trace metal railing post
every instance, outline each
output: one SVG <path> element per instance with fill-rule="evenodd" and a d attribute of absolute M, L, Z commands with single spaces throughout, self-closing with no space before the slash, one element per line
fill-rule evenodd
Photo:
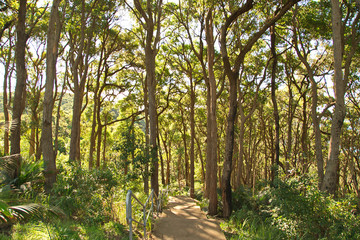
<path fill-rule="evenodd" d="M 132 191 L 130 190 L 129 189 L 126 198 L 126 218 L 129 225 L 129 239 L 131 240 L 133 239 L 132 228 L 132 205 L 131 207 L 132 198 L 131 200 Z"/>
<path fill-rule="evenodd" d="M 146 234 L 146 203 L 143 208 L 143 213 L 144 217 L 143 215 L 144 224 L 143 222 L 144 228 L 144 238 L 147 239 Z"/>
<path fill-rule="evenodd" d="M 126 197 L 126 218 L 127 222 L 129 225 L 129 239 L 131 240 L 133 239 L 132 226 L 132 222 L 137 222 L 140 226 L 141 224 L 143 225 L 144 235 L 144 239 L 147 239 L 146 231 L 147 221 L 149 218 L 151 213 L 151 220 L 154 221 L 154 211 L 157 211 L 157 215 L 161 208 L 162 200 L 161 200 L 163 193 L 161 192 L 160 196 L 156 196 L 154 192 L 154 190 L 152 190 L 145 203 L 146 204 L 144 204 L 133 194 L 131 190 L 128 190 Z M 143 208 L 143 223 L 141 223 L 136 220 L 132 218 L 132 198 L 134 198 Z M 149 212 L 150 213 L 146 214 L 146 210 L 148 203 L 150 206 Z M 154 196 L 156 201 L 155 203 L 155 207 L 154 204 Z M 151 204 L 149 204 L 149 201 L 151 201 Z"/>

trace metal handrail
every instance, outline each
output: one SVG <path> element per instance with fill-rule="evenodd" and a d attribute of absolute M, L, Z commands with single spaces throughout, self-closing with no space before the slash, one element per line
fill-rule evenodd
<path fill-rule="evenodd" d="M 149 218 L 151 213 L 153 213 L 154 205 L 154 196 L 156 200 L 156 208 L 157 214 L 162 211 L 162 197 L 164 193 L 162 190 L 158 198 L 154 191 L 153 189 L 144 204 L 133 194 L 131 190 L 128 190 L 126 198 L 126 218 L 127 222 L 129 225 L 129 239 L 131 240 L 133 239 L 132 226 L 132 222 L 135 222 L 141 225 L 143 225 L 144 235 L 144 239 L 147 239 L 146 228 L 146 224 Z M 143 222 L 141 223 L 132 218 L 132 198 L 133 198 L 140 204 L 143 209 Z M 147 206 L 149 203 L 149 201 L 151 201 L 151 205 L 148 213 L 146 216 L 146 210 Z M 167 196 L 168 189 L 165 190 Z"/>

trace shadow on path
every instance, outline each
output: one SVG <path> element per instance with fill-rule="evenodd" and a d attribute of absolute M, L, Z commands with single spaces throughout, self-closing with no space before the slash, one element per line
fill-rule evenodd
<path fill-rule="evenodd" d="M 188 240 L 224 240 L 226 239 L 219 226 L 218 221 L 211 219 L 207 219 L 206 215 L 201 211 L 199 206 L 197 206 L 194 200 L 189 197 L 183 196 L 178 196 L 176 197 L 170 197 L 168 204 L 168 209 L 164 210 L 162 216 L 156 221 L 154 230 L 152 235 L 152 239 L 157 240 L 157 239 L 166 240 Z"/>

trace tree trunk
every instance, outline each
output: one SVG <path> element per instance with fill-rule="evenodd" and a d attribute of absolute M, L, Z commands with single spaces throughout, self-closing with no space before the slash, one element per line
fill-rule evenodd
<path fill-rule="evenodd" d="M 345 100 L 344 99 L 346 85 L 343 79 L 342 67 L 343 53 L 342 31 L 341 10 L 339 5 L 339 1 L 335 0 L 331 0 L 332 14 L 332 21 L 334 57 L 334 75 L 335 97 L 335 108 L 332 119 L 331 132 L 327 165 L 326 170 L 323 181 L 322 190 L 327 192 L 331 194 L 335 194 L 338 186 L 339 176 L 339 164 L 340 144 L 340 140 L 343 122 L 346 114 Z"/>
<path fill-rule="evenodd" d="M 190 79 L 190 89 L 191 87 L 190 99 L 191 103 L 190 104 L 190 133 L 191 137 L 190 148 L 190 197 L 193 198 L 195 197 L 194 180 L 194 174 L 195 150 L 195 97 L 196 99 L 195 92 L 195 85 L 194 85 L 192 77 Z"/>
<path fill-rule="evenodd" d="M 60 22 L 58 8 L 61 0 L 54 0 L 53 5 L 51 9 L 48 32 L 46 63 L 46 80 L 43 109 L 43 114 L 42 133 L 41 140 L 44 163 L 45 187 L 45 191 L 49 193 L 53 185 L 56 181 L 57 172 L 56 165 L 56 160 L 54 148 L 53 144 L 52 127 L 52 116 L 54 103 L 53 92 L 54 85 L 56 76 L 56 67 L 58 51 L 58 44 L 60 36 L 61 24 Z"/>
<path fill-rule="evenodd" d="M 70 33 L 70 56 L 71 68 L 74 86 L 74 94 L 72 122 L 70 145 L 69 161 L 74 161 L 81 166 L 80 149 L 81 119 L 83 98 L 86 84 L 88 71 L 89 63 L 90 50 L 92 45 L 93 31 L 94 26 L 89 27 L 90 32 L 86 34 L 86 25 L 89 20 L 88 17 L 92 18 L 92 13 L 86 14 L 85 1 L 86 0 L 82 0 L 81 25 L 80 38 L 79 40 Z M 93 25 L 95 20 L 91 19 L 92 25 Z M 78 46 L 80 46 L 76 49 L 74 49 Z M 75 52 L 76 54 L 76 60 L 75 57 Z M 78 40 L 80 42 L 78 45 Z"/>
<path fill-rule="evenodd" d="M 146 67 L 148 86 L 149 107 L 150 133 L 150 148 L 151 170 L 151 187 L 158 196 L 159 191 L 158 174 L 158 166 L 157 141 L 157 124 L 156 95 L 156 90 L 155 67 L 155 58 L 156 54 L 151 48 L 151 44 L 147 45 L 145 53 L 146 61 Z"/>
<path fill-rule="evenodd" d="M 164 160 L 161 152 L 160 137 L 158 134 L 157 138 L 158 140 L 159 152 L 161 167 L 161 181 L 162 185 L 165 185 L 165 177 L 164 164 Z"/>
<path fill-rule="evenodd" d="M 196 143 L 197 143 L 198 153 L 200 160 L 201 166 L 201 170 L 202 182 L 205 182 L 205 171 L 204 162 L 203 155 L 202 155 L 200 143 L 198 138 L 195 137 Z"/>
<path fill-rule="evenodd" d="M 92 117 L 92 121 L 91 132 L 90 141 L 89 158 L 88 167 L 90 171 L 93 167 L 94 163 L 94 155 L 96 143 L 96 139 L 98 131 L 96 129 L 98 117 L 97 117 L 99 113 L 100 109 L 98 106 L 100 103 L 98 94 L 99 90 L 100 80 L 100 65 L 99 63 L 99 65 L 96 80 L 94 92 L 94 100 L 93 98 L 94 103 Z M 102 62 L 100 57 L 100 63 L 101 63 Z"/>
<path fill-rule="evenodd" d="M 274 160 L 276 165 L 274 167 L 274 172 L 273 174 L 274 178 L 278 175 L 279 167 L 280 161 L 279 163 L 280 153 L 280 135 L 279 112 L 276 97 L 276 72 L 277 64 L 276 43 L 276 39 L 275 24 L 270 27 L 271 39 L 271 54 L 273 61 L 272 65 L 271 82 L 271 97 L 273 105 L 274 110 L 273 115 L 274 115 L 275 127 L 275 141 L 274 139 L 275 147 L 275 158 Z"/>
<path fill-rule="evenodd" d="M 225 156 L 223 165 L 222 184 L 222 190 L 223 212 L 223 217 L 227 218 L 231 215 L 232 209 L 232 192 L 230 180 L 231 180 L 232 163 L 234 144 L 235 123 L 237 110 L 237 80 L 238 76 L 235 74 L 228 74 L 228 76 L 230 84 L 229 91 L 230 91 L 229 96 L 229 111 L 227 119 L 227 123 L 225 143 Z M 231 79 L 229 76 L 233 76 Z"/>
<path fill-rule="evenodd" d="M 144 173 L 143 177 L 144 185 L 144 190 L 145 194 L 148 194 L 149 192 L 149 163 L 150 155 L 149 151 L 150 141 L 149 137 L 150 131 L 149 119 L 148 100 L 148 92 L 147 81 L 145 78 L 144 87 L 144 103 L 145 123 L 145 152 L 146 160 Z"/>
<path fill-rule="evenodd" d="M 101 156 L 101 151 L 102 135 L 102 131 L 103 127 L 99 121 L 98 119 L 97 138 L 97 144 L 96 149 L 97 147 L 96 154 L 96 168 L 98 169 L 100 168 Z M 100 120 L 100 117 L 99 118 Z"/>
<path fill-rule="evenodd" d="M 142 23 L 146 32 L 145 47 L 145 58 L 146 78 L 148 90 L 149 109 L 150 133 L 150 143 L 151 183 L 151 187 L 154 191 L 157 196 L 159 194 L 158 171 L 157 129 L 157 118 L 156 95 L 156 77 L 155 70 L 156 68 L 155 61 L 158 50 L 158 46 L 160 39 L 160 32 L 161 28 L 160 23 L 162 15 L 162 0 L 156 2 L 155 4 L 151 1 L 147 1 L 145 10 L 139 0 L 134 0 L 134 4 L 136 9 L 144 20 Z"/>
<path fill-rule="evenodd" d="M 104 170 L 107 166 L 106 156 L 107 136 L 107 130 L 108 120 L 107 122 L 108 117 L 106 114 L 105 118 L 104 131 L 103 144 L 102 159 L 103 165 L 102 163 L 102 167 Z"/>
<path fill-rule="evenodd" d="M 183 131 L 182 138 L 183 139 L 184 151 L 185 169 L 185 184 L 188 188 L 190 186 L 189 181 L 189 167 L 188 152 L 187 141 L 186 137 L 187 137 L 186 133 L 187 127 L 185 122 L 184 111 L 182 108 L 182 106 L 180 106 L 181 115 L 181 119 Z"/>
<path fill-rule="evenodd" d="M 81 114 L 83 98 L 83 89 L 78 88 L 80 87 L 74 87 L 73 108 L 72 123 L 71 132 L 70 149 L 69 160 L 74 161 L 80 165 L 81 165 L 80 154 L 80 127 Z"/>
<path fill-rule="evenodd" d="M 55 135 L 54 138 L 55 138 L 54 143 L 55 156 L 56 158 L 59 149 L 58 148 L 58 136 L 60 125 L 61 108 L 62 100 L 65 94 L 66 78 L 67 78 L 66 75 L 67 75 L 65 72 L 65 76 L 63 84 L 62 89 L 58 103 L 56 117 Z"/>
<path fill-rule="evenodd" d="M 9 70 L 12 56 L 12 46 L 11 44 L 8 52 L 8 57 L 6 61 L 3 85 L 3 102 L 4 118 L 5 122 L 4 141 L 4 154 L 5 156 L 9 155 L 9 149 L 10 151 L 9 144 L 9 123 L 10 119 L 9 114 L 9 104 L 10 102 L 8 98 L 8 82 L 10 79 L 11 74 L 10 74 Z M 11 43 L 12 41 L 11 31 L 9 29 L 9 42 Z"/>
<path fill-rule="evenodd" d="M 214 55 L 215 51 L 214 47 L 213 24 L 212 10 L 209 10 L 206 20 L 206 39 L 208 47 L 207 51 L 208 55 L 208 66 L 209 76 L 207 86 L 208 90 L 207 91 L 208 96 L 207 97 L 207 152 L 206 175 L 206 184 L 207 192 L 209 199 L 209 215 L 216 215 L 217 213 L 218 200 L 217 199 L 217 131 L 216 108 L 216 83 L 214 71 Z"/>
<path fill-rule="evenodd" d="M 14 162 L 14 168 L 12 173 L 11 178 L 15 179 L 19 177 L 20 173 L 21 162 L 20 151 L 21 129 L 21 116 L 25 107 L 26 88 L 27 72 L 25 64 L 25 53 L 27 37 L 26 34 L 26 26 L 25 22 L 26 20 L 27 0 L 19 0 L 18 20 L 16 28 L 17 34 L 17 39 L 15 51 L 16 71 L 16 84 L 13 105 L 13 112 L 12 119 L 10 142 L 11 140 L 11 149 L 10 153 L 13 158 Z"/>

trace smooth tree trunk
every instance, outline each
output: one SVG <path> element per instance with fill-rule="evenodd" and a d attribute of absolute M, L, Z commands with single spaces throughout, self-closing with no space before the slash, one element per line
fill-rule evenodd
<path fill-rule="evenodd" d="M 214 69 L 215 50 L 214 46 L 213 25 L 213 14 L 212 10 L 209 10 L 206 20 L 206 40 L 208 47 L 207 51 L 208 57 L 208 69 L 207 92 L 208 96 L 207 97 L 207 145 L 206 178 L 206 191 L 208 195 L 209 201 L 209 215 L 216 215 L 217 213 L 218 200 L 217 197 L 217 131 L 216 108 L 216 101 L 217 97 L 216 90 L 216 83 Z"/>
<path fill-rule="evenodd" d="M 67 74 L 65 72 L 65 77 L 63 82 L 62 89 L 58 102 L 56 114 L 55 132 L 54 141 L 54 145 L 55 157 L 57 156 L 59 148 L 59 131 L 60 127 L 61 111 L 61 107 L 64 95 L 65 95 L 66 87 Z"/>
<path fill-rule="evenodd" d="M 91 132 L 90 141 L 89 158 L 88 167 L 90 171 L 93 167 L 94 163 L 94 155 L 96 143 L 96 139 L 98 132 L 96 128 L 98 119 L 97 115 L 101 113 L 99 111 L 100 109 L 98 107 L 100 103 L 99 94 L 98 96 L 99 91 L 101 72 L 101 64 L 99 64 L 97 74 L 94 92 L 94 102 L 92 116 L 92 121 Z M 100 63 L 102 62 L 102 58 L 103 52 L 102 50 L 100 58 Z"/>
<path fill-rule="evenodd" d="M 13 166 L 14 168 L 11 174 L 11 178 L 15 179 L 19 177 L 20 173 L 21 163 L 20 149 L 21 131 L 21 117 L 25 106 L 26 88 L 27 72 L 25 64 L 25 52 L 27 39 L 26 32 L 26 20 L 27 0 L 19 0 L 18 18 L 17 25 L 16 24 L 17 40 L 15 50 L 16 72 L 16 84 L 13 105 L 13 111 L 11 129 L 11 134 L 10 138 L 11 146 L 10 154 L 12 157 L 14 162 Z"/>
<path fill-rule="evenodd" d="M 57 175 L 55 151 L 54 151 L 52 130 L 53 110 L 54 103 L 53 90 L 55 82 L 56 74 L 56 67 L 58 51 L 58 42 L 59 44 L 61 26 L 58 9 L 60 4 L 61 0 L 54 0 L 50 16 L 47 40 L 46 67 L 46 79 L 43 109 L 43 116 L 42 129 L 41 144 L 43 155 L 44 165 L 45 187 L 45 191 L 50 192 L 54 183 L 56 182 L 56 175 Z"/>
<path fill-rule="evenodd" d="M 345 97 L 344 99 L 346 85 L 343 76 L 342 69 L 343 53 L 342 30 L 342 25 L 340 4 L 338 0 L 331 0 L 332 18 L 332 29 L 334 56 L 334 78 L 335 100 L 335 107 L 332 119 L 330 143 L 329 142 L 328 160 L 322 186 L 322 190 L 335 195 L 338 185 L 339 177 L 339 164 L 340 144 L 340 140 L 343 123 L 346 114 Z"/>
<path fill-rule="evenodd" d="M 331 133 L 326 170 L 321 189 L 331 194 L 335 194 L 338 187 L 339 177 L 339 164 L 340 144 L 340 140 L 343 122 L 346 114 L 345 95 L 347 84 L 349 80 L 350 70 L 352 59 L 359 48 L 360 39 L 358 36 L 358 26 L 360 19 L 360 12 L 358 11 L 351 24 L 351 32 L 349 36 L 349 48 L 344 48 L 345 40 L 343 43 L 344 37 L 344 31 L 342 28 L 342 24 L 340 3 L 335 0 L 331 0 L 332 14 L 333 45 L 334 51 L 334 78 L 335 100 L 335 107 L 332 120 Z M 360 5 L 360 1 L 358 0 L 356 2 L 359 7 Z M 346 51 L 346 57 L 344 58 L 343 55 Z M 343 65 L 343 57 L 345 60 Z"/>
<path fill-rule="evenodd" d="M 9 138 L 9 123 L 10 119 L 9 110 L 9 106 L 8 87 L 8 82 L 10 79 L 11 74 L 9 70 L 10 70 L 10 66 L 12 55 L 12 51 L 11 51 L 13 47 L 14 46 L 10 45 L 8 53 L 8 57 L 6 61 L 5 68 L 3 86 L 3 107 L 5 124 L 4 139 L 4 154 L 5 156 L 9 155 L 10 151 Z M 12 37 L 10 29 L 9 31 L 9 40 L 10 44 L 12 41 Z"/>
<path fill-rule="evenodd" d="M 195 197 L 194 180 L 195 171 L 194 173 L 195 156 L 195 97 L 196 99 L 195 92 L 195 85 L 194 85 L 192 77 L 190 79 L 190 89 L 191 87 L 190 99 L 191 103 L 190 104 L 190 197 L 193 198 Z"/>

